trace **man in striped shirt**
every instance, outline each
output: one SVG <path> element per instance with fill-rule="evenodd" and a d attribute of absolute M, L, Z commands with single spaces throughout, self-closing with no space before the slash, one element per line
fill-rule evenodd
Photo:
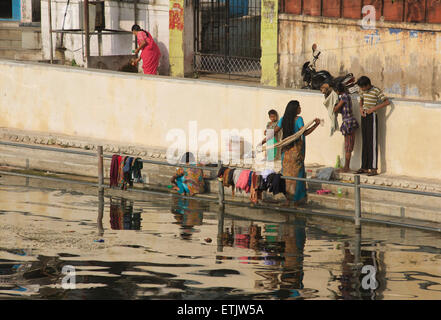
<path fill-rule="evenodd" d="M 362 139 L 362 167 L 356 173 L 368 173 L 368 176 L 377 175 L 378 152 L 378 148 L 377 144 L 378 138 L 378 121 L 376 111 L 390 104 L 388 98 L 384 96 L 383 92 L 378 88 L 372 85 L 370 80 L 367 76 L 363 76 L 358 79 L 357 84 L 361 88 L 360 97 L 361 99 L 360 104 Z"/>

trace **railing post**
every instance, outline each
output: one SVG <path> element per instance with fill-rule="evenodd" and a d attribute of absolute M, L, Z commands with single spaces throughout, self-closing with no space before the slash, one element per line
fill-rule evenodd
<path fill-rule="evenodd" d="M 355 225 L 358 229 L 360 226 L 361 206 L 360 186 L 360 176 L 358 175 L 354 175 L 354 185 L 355 191 L 354 189 L 355 201 Z"/>
<path fill-rule="evenodd" d="M 219 205 L 223 207 L 224 205 L 224 201 L 225 197 L 224 192 L 224 188 L 223 181 L 218 178 L 218 197 L 219 197 L 218 201 Z M 218 171 L 219 171 L 222 165 L 222 163 L 219 159 L 218 164 Z"/>
<path fill-rule="evenodd" d="M 103 189 L 104 181 L 103 162 L 103 147 L 101 146 L 97 146 L 97 150 L 98 166 L 98 185 L 100 190 Z"/>

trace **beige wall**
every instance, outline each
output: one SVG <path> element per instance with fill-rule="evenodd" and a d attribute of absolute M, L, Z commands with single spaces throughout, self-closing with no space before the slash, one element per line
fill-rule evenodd
<path fill-rule="evenodd" d="M 394 97 L 441 101 L 441 30 L 440 25 L 432 24 L 422 24 L 378 22 L 375 30 L 362 30 L 358 20 L 300 16 L 282 13 L 279 17 L 279 34 L 280 86 L 299 89 L 303 84 L 301 73 L 303 62 L 312 61 L 312 44 L 316 42 L 322 54 L 317 62 L 317 70 L 327 70 L 334 76 L 344 75 L 350 72 L 357 78 L 363 75 L 370 77 L 373 83 L 384 90 L 387 95 Z"/>
<path fill-rule="evenodd" d="M 7 61 L 0 61 L 0 126 L 28 130 L 43 131 L 118 141 L 126 143 L 166 148 L 171 144 L 165 140 L 168 130 L 175 128 L 188 129 L 188 121 L 198 121 L 198 130 L 212 128 L 220 134 L 220 130 L 238 128 L 263 129 L 268 119 L 267 111 L 273 107 L 282 115 L 287 102 L 292 99 L 298 99 L 302 106 L 302 114 L 306 123 L 316 117 L 325 118 L 325 126 L 320 126 L 306 139 L 306 162 L 334 166 L 337 154 L 343 155 L 343 136 L 338 132 L 330 137 L 329 120 L 322 102 L 323 96 L 317 92 L 257 87 L 188 79 L 178 79 L 156 76 L 135 75 L 106 71 L 87 71 L 79 68 Z M 384 113 L 380 114 L 380 165 L 387 173 L 441 179 L 441 148 L 438 140 L 441 135 L 441 104 L 394 100 Z M 360 167 L 360 136 L 359 132 L 351 168 L 356 169 Z"/>

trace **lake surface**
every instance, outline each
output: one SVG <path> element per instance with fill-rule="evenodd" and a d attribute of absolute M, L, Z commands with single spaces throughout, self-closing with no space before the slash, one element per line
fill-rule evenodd
<path fill-rule="evenodd" d="M 361 234 L 356 232 L 351 222 L 334 219 L 282 213 L 276 211 L 228 206 L 222 211 L 211 203 L 154 195 L 143 195 L 142 201 L 106 195 L 102 197 L 67 186 L 59 189 L 48 188 L 36 180 L 33 187 L 26 186 L 24 180 L 2 176 L 0 180 L 0 299 L 441 299 L 441 237 L 439 233 L 379 225 L 363 225 Z"/>

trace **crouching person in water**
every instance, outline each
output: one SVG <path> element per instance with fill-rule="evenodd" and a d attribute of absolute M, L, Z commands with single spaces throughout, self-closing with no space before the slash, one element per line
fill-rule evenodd
<path fill-rule="evenodd" d="M 203 170 L 198 168 L 197 167 L 193 154 L 188 152 L 183 155 L 181 159 L 181 163 L 185 163 L 187 165 L 196 166 L 193 168 L 178 168 L 176 174 L 172 177 L 171 182 L 174 185 L 173 190 L 176 190 L 179 194 L 183 194 L 192 196 L 196 194 L 203 193 L 205 190 L 205 183 L 203 177 Z"/>

